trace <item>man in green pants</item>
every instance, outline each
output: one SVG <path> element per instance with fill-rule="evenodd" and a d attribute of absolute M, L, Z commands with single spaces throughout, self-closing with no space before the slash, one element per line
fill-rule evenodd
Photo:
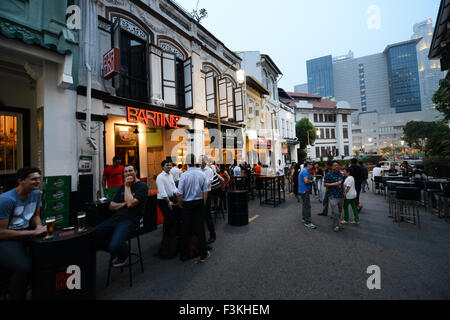
<path fill-rule="evenodd" d="M 350 224 L 359 225 L 359 219 L 358 210 L 356 204 L 357 193 L 355 186 L 355 181 L 352 175 L 352 168 L 345 168 L 344 173 L 345 178 L 344 187 L 344 194 L 345 198 L 344 205 L 344 220 L 340 223 L 345 225 L 349 223 L 349 213 L 348 206 L 351 206 L 354 213 L 354 220 Z"/>

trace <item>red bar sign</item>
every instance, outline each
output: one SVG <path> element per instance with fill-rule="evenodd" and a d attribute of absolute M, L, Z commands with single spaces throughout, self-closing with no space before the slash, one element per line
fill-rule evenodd
<path fill-rule="evenodd" d="M 107 80 L 111 79 L 112 78 L 116 75 L 120 73 L 120 52 L 119 48 L 113 47 L 111 50 L 106 53 L 103 57 L 103 77 Z"/>

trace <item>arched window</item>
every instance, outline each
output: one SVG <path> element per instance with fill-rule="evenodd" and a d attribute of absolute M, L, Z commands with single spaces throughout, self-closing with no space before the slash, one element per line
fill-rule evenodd
<path fill-rule="evenodd" d="M 162 91 L 162 97 L 166 105 L 172 106 L 178 108 L 178 109 L 189 110 L 193 108 L 192 77 L 192 59 L 187 57 L 187 53 L 181 46 L 169 38 L 160 36 L 158 39 L 158 43 L 162 51 L 162 82 L 163 86 Z"/>
<path fill-rule="evenodd" d="M 217 114 L 217 95 L 218 95 L 220 114 L 221 118 L 240 122 L 244 121 L 244 114 L 242 88 L 237 86 L 236 82 L 229 74 L 222 75 L 219 79 L 219 69 L 210 64 L 203 64 L 203 70 L 205 75 L 206 108 L 209 114 Z"/>
<path fill-rule="evenodd" d="M 149 102 L 149 86 L 147 56 L 149 42 L 151 42 L 151 36 L 141 27 L 134 22 L 124 17 L 118 15 L 112 17 L 112 46 L 120 48 L 120 74 L 114 78 L 114 86 L 116 89 L 116 94 L 121 97 L 135 100 Z"/>

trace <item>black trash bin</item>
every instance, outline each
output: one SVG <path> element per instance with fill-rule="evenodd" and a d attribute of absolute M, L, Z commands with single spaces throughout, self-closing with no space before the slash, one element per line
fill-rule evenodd
<path fill-rule="evenodd" d="M 248 207 L 248 191 L 228 191 L 228 224 L 232 226 L 245 226 L 249 224 Z"/>

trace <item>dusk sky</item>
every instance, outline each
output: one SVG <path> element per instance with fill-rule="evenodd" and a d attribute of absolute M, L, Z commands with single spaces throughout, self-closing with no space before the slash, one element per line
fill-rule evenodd
<path fill-rule="evenodd" d="M 296 84 L 307 83 L 306 60 L 327 55 L 339 56 L 352 50 L 356 57 L 382 52 L 388 44 L 404 41 L 411 39 L 414 24 L 431 18 L 434 26 L 438 12 L 440 0 L 313 0 L 281 0 L 277 1 L 261 0 L 200 0 L 199 8 L 207 8 L 208 18 L 201 23 L 232 51 L 259 51 L 270 56 L 285 75 L 280 81 L 279 86 L 291 92 Z M 197 0 L 177 0 L 189 13 L 197 4 Z M 378 9 L 380 13 L 378 20 L 377 15 Z M 367 13 L 372 6 L 372 11 Z"/>

